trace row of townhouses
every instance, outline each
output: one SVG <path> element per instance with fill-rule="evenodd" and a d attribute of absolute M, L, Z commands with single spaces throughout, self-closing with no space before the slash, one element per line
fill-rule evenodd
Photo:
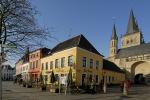
<path fill-rule="evenodd" d="M 60 77 L 64 77 L 68 75 L 70 69 L 72 69 L 72 76 L 74 83 L 78 86 L 85 84 L 88 84 L 90 80 L 91 82 L 92 80 L 96 83 L 94 84 L 99 84 L 105 81 L 108 84 L 118 84 L 123 81 L 125 80 L 125 75 L 123 71 L 116 65 L 114 63 L 107 60 L 103 58 L 103 55 L 97 51 L 91 43 L 81 34 L 58 44 L 53 48 L 51 49 L 46 48 L 42 48 L 32 51 L 27 50 L 26 54 L 20 59 L 16 62 L 16 77 L 19 78 L 23 79 L 25 81 L 29 81 L 32 77 L 33 81 L 38 82 L 40 78 L 40 74 L 41 75 L 45 78 L 46 84 L 50 84 L 50 77 L 53 70 L 55 76 L 57 81 Z"/>

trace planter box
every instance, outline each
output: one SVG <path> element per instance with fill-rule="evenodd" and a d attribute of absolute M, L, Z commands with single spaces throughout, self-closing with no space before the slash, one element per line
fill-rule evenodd
<path fill-rule="evenodd" d="M 51 94 L 52 93 L 55 93 L 55 89 L 50 89 Z"/>

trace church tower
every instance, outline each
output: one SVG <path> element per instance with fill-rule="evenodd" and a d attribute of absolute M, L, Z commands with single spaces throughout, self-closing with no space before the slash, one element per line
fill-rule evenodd
<path fill-rule="evenodd" d="M 143 43 L 144 43 L 143 37 L 141 32 L 140 31 L 135 17 L 132 10 L 130 11 L 130 15 L 128 23 L 127 30 L 126 34 L 124 34 L 121 40 L 122 48 L 125 48 L 133 46 L 139 45 Z"/>
<path fill-rule="evenodd" d="M 110 41 L 110 46 L 109 57 L 113 57 L 117 54 L 118 46 L 118 36 L 117 38 L 115 23 L 112 30 L 111 40 Z"/>

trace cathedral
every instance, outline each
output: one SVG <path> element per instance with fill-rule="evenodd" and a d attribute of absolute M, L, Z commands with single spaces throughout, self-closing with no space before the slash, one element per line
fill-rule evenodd
<path fill-rule="evenodd" d="M 128 79 L 134 83 L 139 84 L 141 84 L 150 83 L 150 43 L 147 43 L 144 41 L 143 34 L 139 28 L 137 21 L 132 10 L 130 12 L 128 24 L 126 33 L 121 36 L 121 46 L 122 47 L 118 48 L 118 36 L 117 36 L 115 24 L 114 25 L 112 31 L 112 33 L 110 41 L 110 47 L 108 60 L 113 62 L 126 72 L 126 79 Z"/>

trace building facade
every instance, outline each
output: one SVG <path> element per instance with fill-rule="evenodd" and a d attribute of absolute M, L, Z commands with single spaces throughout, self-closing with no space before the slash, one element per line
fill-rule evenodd
<path fill-rule="evenodd" d="M 17 79 L 21 79 L 22 78 L 21 73 L 22 73 L 21 69 L 22 67 L 23 61 L 24 60 L 20 59 L 15 63 L 16 72 L 15 75 Z"/>
<path fill-rule="evenodd" d="M 49 51 L 49 49 L 47 48 L 41 48 L 39 49 L 38 49 L 29 53 L 29 70 L 28 71 L 30 79 L 32 79 L 34 81 L 39 81 L 41 66 L 40 67 L 41 64 L 41 58 L 45 56 L 45 54 L 46 56 Z"/>
<path fill-rule="evenodd" d="M 103 61 L 103 72 L 102 70 L 103 82 L 104 82 L 108 84 L 118 84 L 122 83 L 125 79 L 125 75 L 124 71 L 123 71 L 114 63 L 105 59 Z"/>
<path fill-rule="evenodd" d="M 150 43 L 145 43 L 142 32 L 141 31 L 139 28 L 137 21 L 134 15 L 132 10 L 131 10 L 129 19 L 128 24 L 127 31 L 121 38 L 121 47 L 122 48 L 118 49 L 118 39 L 116 31 L 116 29 L 115 25 L 114 25 L 110 42 L 110 48 L 108 60 L 112 61 L 113 62 L 119 66 L 121 68 L 125 70 L 126 70 L 126 78 L 130 80 L 135 83 L 149 83 L 150 81 Z"/>
<path fill-rule="evenodd" d="M 22 64 L 21 69 L 21 75 L 23 80 L 27 82 L 28 80 L 29 82 L 30 77 L 29 76 L 29 72 L 28 74 L 29 70 L 29 62 L 26 62 Z"/>
<path fill-rule="evenodd" d="M 13 68 L 9 65 L 2 65 L 2 80 L 6 81 L 7 79 L 7 81 L 14 80 L 15 70 L 15 68 Z"/>
<path fill-rule="evenodd" d="M 53 71 L 57 80 L 58 80 L 58 77 L 64 77 L 68 75 L 70 68 L 72 69 L 72 74 L 73 80 L 76 86 L 87 85 L 89 85 L 92 80 L 96 83 L 94 84 L 99 84 L 102 79 L 103 58 L 103 57 L 90 43 L 83 35 L 80 35 L 70 39 L 58 44 L 57 46 L 52 49 L 50 54 L 48 56 L 41 59 L 41 70 L 42 74 L 45 78 L 47 84 L 50 84 L 50 76 L 52 71 Z"/>

